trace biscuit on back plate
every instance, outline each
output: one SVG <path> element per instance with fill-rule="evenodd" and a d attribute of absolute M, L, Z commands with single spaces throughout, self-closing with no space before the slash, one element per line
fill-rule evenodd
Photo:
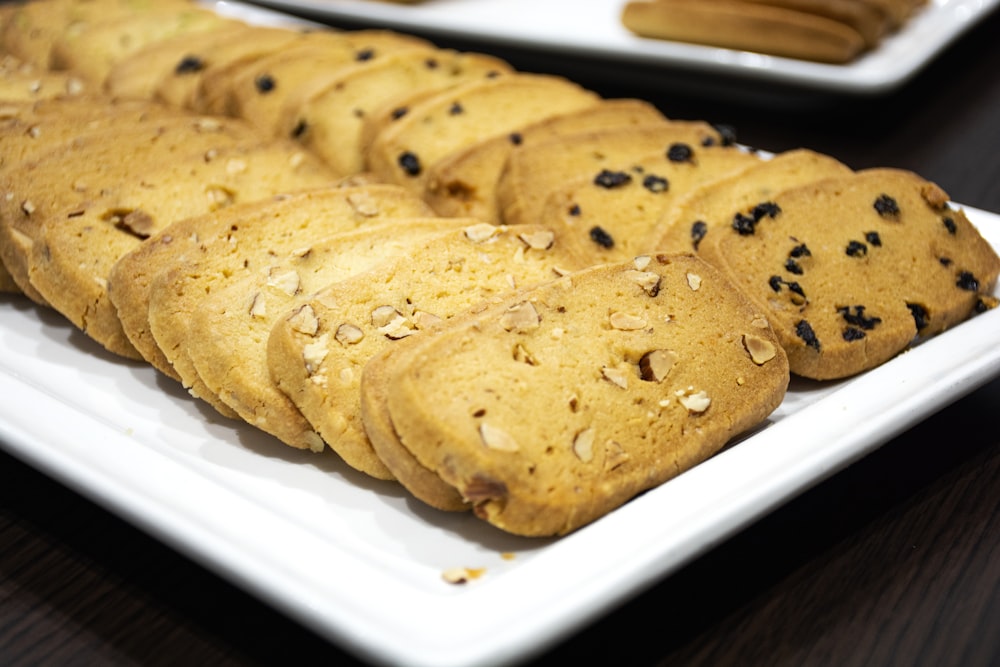
<path fill-rule="evenodd" d="M 429 167 L 449 155 L 490 136 L 504 135 L 545 118 L 596 104 L 600 98 L 594 93 L 562 77 L 514 72 L 509 74 L 476 80 L 450 88 L 410 106 L 405 113 L 375 136 L 367 152 L 367 169 L 390 182 L 398 183 L 423 193 Z"/>
<path fill-rule="evenodd" d="M 698 246 L 698 253 L 729 276 L 766 314 L 789 358 L 792 374 L 820 380 L 848 377 L 883 364 L 920 338 L 930 337 L 997 303 L 991 294 L 1000 270 L 1000 259 L 962 212 L 949 205 L 947 195 L 937 186 L 910 172 L 885 168 L 864 170 L 847 176 L 829 178 L 779 192 L 772 197 L 733 212 L 732 224 L 707 235 Z"/>
<path fill-rule="evenodd" d="M 145 286 L 134 293 L 147 301 L 145 328 L 176 376 L 192 395 L 204 399 L 218 408 L 221 401 L 204 385 L 187 354 L 186 343 L 192 335 L 189 323 L 205 297 L 243 272 L 267 264 L 274 253 L 288 253 L 332 234 L 391 219 L 434 215 L 424 202 L 395 186 L 362 185 L 316 189 L 247 205 L 229 207 L 216 214 L 187 219 L 148 239 L 149 253 L 138 250 L 139 263 L 129 262 L 137 270 L 123 275 L 134 276 Z"/>
<path fill-rule="evenodd" d="M 477 312 L 457 318 L 424 336 L 402 341 L 381 367 L 388 432 L 410 461 L 396 474 L 405 487 L 419 470 L 425 483 L 432 475 L 456 494 L 478 517 L 509 533 L 540 537 L 566 534 L 616 509 L 640 493 L 669 480 L 716 453 L 736 436 L 760 425 L 782 401 L 789 381 L 787 360 L 760 310 L 715 269 L 691 255 L 656 255 L 624 263 L 600 265 L 511 294 Z M 361 382 L 365 386 L 378 361 L 372 360 Z"/>
<path fill-rule="evenodd" d="M 642 158 L 659 149 L 665 152 L 674 144 L 681 143 L 691 146 L 719 145 L 728 143 L 727 138 L 709 124 L 701 121 L 677 121 L 651 123 L 633 127 L 610 127 L 562 135 L 528 145 L 510 155 L 498 181 L 496 195 L 502 221 L 507 224 L 538 223 L 546 199 L 555 188 L 578 177 L 591 175 L 603 167 Z"/>
<path fill-rule="evenodd" d="M 496 186 L 509 154 L 521 147 L 556 136 L 600 128 L 615 127 L 633 127 L 666 120 L 662 113 L 650 103 L 636 99 L 607 99 L 582 109 L 565 113 L 523 127 L 513 133 L 488 138 L 450 155 L 429 167 L 424 197 L 439 214 L 477 217 L 495 224 L 501 222 L 496 200 Z"/>
<path fill-rule="evenodd" d="M 286 394 L 327 443 L 351 465 L 362 468 L 380 460 L 364 432 L 361 421 L 359 388 L 362 370 L 369 359 L 394 342 L 436 327 L 440 322 L 509 291 L 555 277 L 581 264 L 549 231 L 539 227 L 505 228 L 479 222 L 417 243 L 405 255 L 323 289 L 277 322 L 268 339 L 267 358 L 273 381 Z"/>

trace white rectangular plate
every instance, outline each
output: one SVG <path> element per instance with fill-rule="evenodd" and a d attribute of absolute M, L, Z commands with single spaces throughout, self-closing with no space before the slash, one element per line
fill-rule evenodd
<path fill-rule="evenodd" d="M 619 17 L 624 0 L 424 0 L 410 6 L 372 0 L 259 0 L 256 4 L 337 20 L 476 41 L 573 57 L 595 58 L 609 64 L 652 66 L 667 71 L 672 68 L 711 74 L 724 74 L 755 81 L 781 83 L 803 88 L 843 93 L 876 94 L 887 92 L 902 85 L 949 45 L 996 8 L 1000 0 L 930 0 L 899 32 L 886 38 L 878 48 L 846 65 L 831 65 L 718 48 L 636 37 L 623 27 Z"/>
<path fill-rule="evenodd" d="M 376 482 L 348 469 L 333 456 L 294 451 L 248 426 L 222 418 L 147 365 L 111 357 L 56 314 L 17 297 L 0 297 L 0 446 L 127 519 L 321 634 L 368 659 L 397 665 L 448 667 L 508 664 L 539 651 L 685 563 L 786 500 L 875 449 L 897 433 L 1000 374 L 1000 308 L 982 314 L 859 377 L 835 383 L 794 382 L 785 400 L 762 429 L 707 461 L 574 534 L 558 540 L 528 540 L 505 535 L 469 515 L 443 514 L 411 500 L 395 484 Z M 1000 216 L 972 208 L 968 215 L 995 247 L 1000 247 Z M 483 568 L 482 576 L 462 586 L 446 583 L 441 573 L 453 567 Z"/>

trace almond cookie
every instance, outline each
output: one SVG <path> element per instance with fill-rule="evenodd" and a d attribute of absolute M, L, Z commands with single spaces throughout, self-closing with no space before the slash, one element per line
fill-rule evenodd
<path fill-rule="evenodd" d="M 395 182 L 422 192 L 426 181 L 427 169 L 450 154 L 489 136 L 504 135 L 545 118 L 596 104 L 599 99 L 597 95 L 561 77 L 514 72 L 510 74 L 463 84 L 427 98 L 409 107 L 405 113 L 376 135 L 367 153 L 367 169 L 390 182 Z"/>
<path fill-rule="evenodd" d="M 477 313 L 454 319 L 411 347 L 405 340 L 386 368 L 386 410 L 396 437 L 420 467 L 455 489 L 477 516 L 502 530 L 524 536 L 561 536 L 602 517 L 642 492 L 663 483 L 716 453 L 736 436 L 761 424 L 783 399 L 789 379 L 787 360 L 764 316 L 723 275 L 696 257 L 660 255 L 623 263 L 597 266 L 512 294 Z M 405 469 L 396 476 L 406 486 Z"/>
<path fill-rule="evenodd" d="M 818 15 L 775 6 L 730 0 L 707 2 L 700 0 L 632 0 L 624 5 L 620 20 L 627 29 L 642 37 L 680 41 L 827 63 L 846 63 L 860 55 L 867 47 L 864 37 L 853 27 L 843 22 Z"/>
<path fill-rule="evenodd" d="M 217 214 L 184 221 L 151 239 L 154 251 L 145 257 L 146 266 L 142 267 L 149 285 L 138 294 L 147 296 L 146 326 L 154 342 L 188 391 L 219 409 L 221 401 L 204 385 L 186 352 L 186 342 L 194 333 L 190 327 L 191 319 L 206 295 L 237 278 L 240 274 L 268 264 L 275 253 L 288 253 L 333 234 L 392 219 L 407 219 L 434 214 L 423 201 L 396 186 L 365 185 L 325 189 L 279 198 L 244 208 L 230 207 Z"/>
<path fill-rule="evenodd" d="M 827 177 L 848 175 L 853 171 L 846 165 L 831 157 L 806 149 L 794 149 L 779 154 L 767 160 L 755 163 L 731 175 L 704 184 L 674 201 L 663 214 L 646 239 L 646 246 L 663 250 L 691 252 L 697 250 L 699 242 L 716 229 L 728 227 L 732 220 L 733 212 L 746 209 L 761 201 L 768 200 L 780 191 Z"/>
<path fill-rule="evenodd" d="M 31 293 L 29 273 L 32 241 L 42 221 L 54 216 L 69 215 L 81 203 L 115 188 L 126 182 L 146 159 L 150 165 L 187 155 L 195 156 L 243 141 L 256 141 L 248 127 L 236 121 L 174 114 L 164 116 L 138 116 L 131 122 L 111 126 L 97 132 L 91 131 L 89 121 L 69 119 L 79 123 L 79 137 L 17 169 L 5 169 L 0 176 L 0 252 L 5 265 L 27 294 Z"/>
<path fill-rule="evenodd" d="M 934 335 L 995 304 L 991 294 L 1000 270 L 1000 259 L 960 210 L 953 208 L 941 188 L 909 172 L 893 169 L 871 169 L 786 190 L 746 208 L 733 211 L 729 228 L 711 233 L 698 246 L 699 254 L 730 277 L 766 314 L 788 356 L 792 373 L 819 380 L 843 378 L 874 368 L 904 350 L 917 339 Z"/>
<path fill-rule="evenodd" d="M 557 277 L 562 272 L 581 266 L 578 260 L 549 231 L 539 227 L 508 228 L 479 223 L 415 244 L 406 256 L 385 263 L 355 277 L 330 285 L 279 320 L 268 339 L 267 358 L 273 382 L 285 393 L 328 444 L 351 466 L 367 472 L 386 469 L 367 439 L 361 424 L 359 387 L 364 364 L 378 352 L 400 340 L 418 334 L 482 302 L 517 288 Z"/>
<path fill-rule="evenodd" d="M 522 147 L 557 136 L 601 128 L 616 127 L 633 127 L 667 120 L 653 104 L 637 99 L 608 99 L 576 111 L 569 112 L 529 125 L 509 134 L 491 137 L 474 143 L 467 148 L 452 154 L 429 167 L 424 197 L 439 214 L 445 215 L 477 217 L 487 222 L 499 223 L 501 218 L 496 199 L 496 186 L 509 155 Z"/>
<path fill-rule="evenodd" d="M 483 80 L 501 73 L 511 73 L 511 67 L 501 60 L 490 56 L 427 47 L 419 50 L 396 51 L 374 60 L 359 63 L 354 67 L 329 75 L 300 101 L 290 100 L 283 113 L 283 126 L 289 134 L 314 151 L 342 173 L 353 173 L 365 169 L 363 133 L 367 122 L 384 107 L 395 108 L 397 99 L 417 93 L 427 94 L 457 85 L 463 82 Z"/>
<path fill-rule="evenodd" d="M 672 144 L 683 143 L 692 146 L 705 146 L 731 143 L 730 139 L 707 123 L 699 121 L 671 121 L 652 123 L 634 127 L 612 127 L 557 136 L 525 146 L 510 155 L 498 181 L 496 195 L 502 221 L 507 224 L 538 223 L 546 200 L 554 189 L 577 178 L 590 175 L 609 165 L 618 165 L 642 158 L 657 150 L 667 151 Z"/>
<path fill-rule="evenodd" d="M 324 442 L 298 410 L 270 379 L 266 352 L 268 335 L 278 319 L 327 285 L 347 279 L 383 262 L 408 253 L 413 245 L 426 238 L 469 225 L 470 221 L 436 218 L 396 220 L 330 236 L 283 255 L 277 253 L 264 264 L 206 295 L 191 318 L 192 336 L 185 341 L 187 355 L 205 386 L 248 423 L 274 436 L 287 445 L 319 452 L 325 448 Z M 387 472 L 381 466 L 364 471 L 377 477 L 389 477 Z"/>
<path fill-rule="evenodd" d="M 698 186 L 760 162 L 758 155 L 737 147 L 716 145 L 705 146 L 676 142 L 653 155 L 628 163 L 610 164 L 590 174 L 558 187 L 551 192 L 540 215 L 540 222 L 579 247 L 593 263 L 625 261 L 641 254 L 647 254 L 659 248 L 646 245 L 649 235 L 671 203 Z"/>
<path fill-rule="evenodd" d="M 158 167 L 140 171 L 136 162 L 134 176 L 110 193 L 83 201 L 70 210 L 59 211 L 43 220 L 33 243 L 28 277 L 47 302 L 109 351 L 132 358 L 140 356 L 124 332 L 116 310 L 106 291 L 111 270 L 116 261 L 172 222 L 218 210 L 236 203 L 257 201 L 285 191 L 329 184 L 334 178 L 325 165 L 290 142 L 274 141 L 219 148 L 183 159 L 179 156 Z"/>

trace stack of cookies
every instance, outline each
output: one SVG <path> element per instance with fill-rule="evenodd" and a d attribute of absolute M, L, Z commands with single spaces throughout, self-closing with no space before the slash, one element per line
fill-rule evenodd
<path fill-rule="evenodd" d="M 375 479 L 396 481 L 429 506 L 473 513 L 506 532 L 536 536 L 567 534 L 709 457 L 741 433 L 759 426 L 782 401 L 791 373 L 817 380 L 847 377 L 883 363 L 913 343 L 992 306 L 1000 259 L 940 188 L 911 173 L 886 168 L 856 172 L 830 157 L 800 149 L 768 158 L 736 144 L 731 132 L 698 120 L 674 120 L 641 99 L 606 99 L 562 77 L 517 71 L 496 57 L 441 48 L 395 32 L 249 25 L 181 0 L 151 6 L 131 0 L 35 0 L 0 12 L 3 60 L 0 131 L 0 287 L 58 312 L 112 353 L 148 363 L 224 415 L 261 429 L 286 446 L 334 455 Z"/>
<path fill-rule="evenodd" d="M 631 0 L 623 4 L 621 23 L 633 33 L 642 37 L 700 44 L 832 64 L 847 63 L 876 47 L 888 36 L 898 31 L 927 0 L 838 0 L 833 2 L 818 0 Z"/>

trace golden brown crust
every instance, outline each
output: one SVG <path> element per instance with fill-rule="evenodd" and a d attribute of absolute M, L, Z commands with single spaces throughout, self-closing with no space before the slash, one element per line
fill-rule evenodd
<path fill-rule="evenodd" d="M 624 26 L 639 36 L 688 42 L 830 63 L 845 63 L 857 57 L 866 47 L 865 38 L 854 28 L 837 20 L 782 7 L 728 0 L 709 2 L 702 0 L 633 0 L 624 6 L 621 18 Z"/>

